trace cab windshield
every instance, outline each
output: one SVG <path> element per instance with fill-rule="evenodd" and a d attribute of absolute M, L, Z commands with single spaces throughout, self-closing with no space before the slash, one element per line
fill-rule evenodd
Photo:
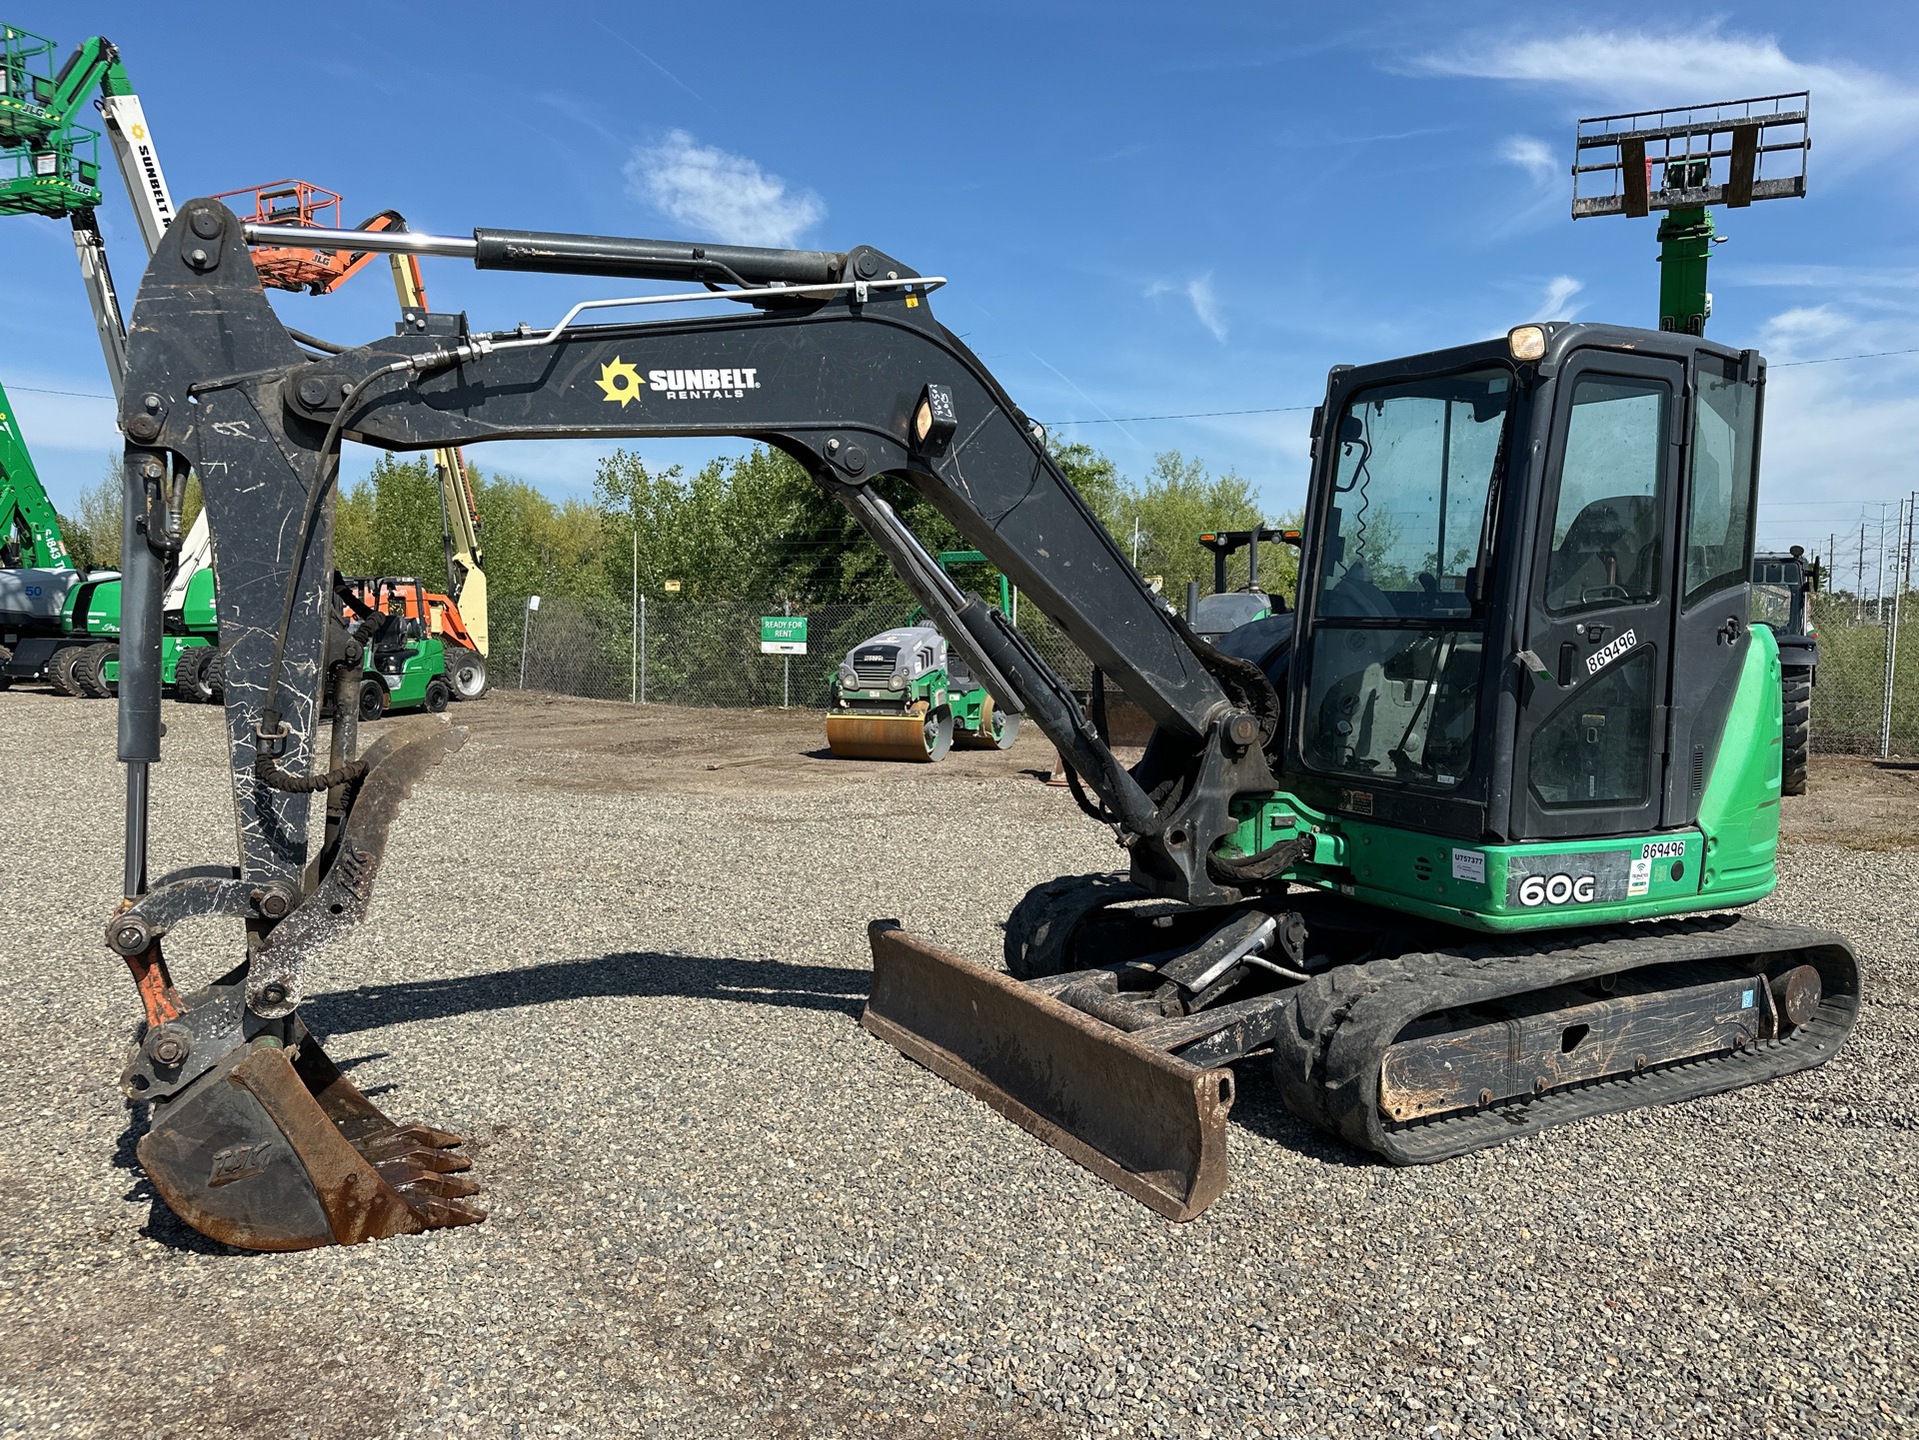
<path fill-rule="evenodd" d="M 1491 513 L 1514 382 L 1510 370 L 1490 369 L 1378 387 L 1357 394 L 1337 420 L 1334 486 L 1325 512 L 1304 723 L 1305 759 L 1315 768 L 1360 778 L 1398 779 L 1446 789 L 1460 784 L 1472 765 L 1483 646 L 1479 574 L 1490 546 Z"/>

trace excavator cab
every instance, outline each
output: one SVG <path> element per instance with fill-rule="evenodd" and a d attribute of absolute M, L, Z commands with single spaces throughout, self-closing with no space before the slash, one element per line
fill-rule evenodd
<path fill-rule="evenodd" d="M 1694 823 L 1747 665 L 1777 665 L 1755 646 L 1747 612 L 1763 361 L 1692 337 L 1582 325 L 1525 326 L 1509 340 L 1333 373 L 1318 437 L 1285 777 L 1288 788 L 1318 808 L 1468 841 L 1526 842 L 1632 834 Z M 1770 868 L 1770 843 L 1753 836 L 1746 858 Z"/>

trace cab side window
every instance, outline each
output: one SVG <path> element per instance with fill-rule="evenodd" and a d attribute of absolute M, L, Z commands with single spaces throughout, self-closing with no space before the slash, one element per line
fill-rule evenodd
<path fill-rule="evenodd" d="M 1688 510 L 1685 599 L 1688 606 L 1710 594 L 1745 581 L 1751 568 L 1757 386 L 1741 383 L 1727 365 L 1702 357 L 1698 373 Z"/>
<path fill-rule="evenodd" d="M 1670 390 L 1664 383 L 1590 375 L 1576 381 L 1566 437 L 1546 585 L 1546 607 L 1555 614 L 1654 600 L 1660 595 L 1661 554 L 1659 487 Z"/>

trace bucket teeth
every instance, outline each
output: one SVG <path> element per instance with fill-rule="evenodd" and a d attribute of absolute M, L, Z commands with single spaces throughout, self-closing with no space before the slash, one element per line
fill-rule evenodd
<path fill-rule="evenodd" d="M 439 1174 L 400 1170 L 390 1164 L 376 1168 L 392 1187 L 412 1204 L 423 1198 L 458 1199 L 478 1194 L 480 1188 L 478 1182 L 469 1176 Z"/>
<path fill-rule="evenodd" d="M 463 1142 L 459 1137 L 423 1125 L 404 1128 L 391 1127 L 380 1133 L 360 1138 L 348 1136 L 350 1143 L 371 1163 L 378 1165 L 394 1158 L 404 1158 L 420 1167 L 442 1172 L 462 1171 L 471 1167 L 471 1161 L 467 1156 L 448 1153 Z"/>

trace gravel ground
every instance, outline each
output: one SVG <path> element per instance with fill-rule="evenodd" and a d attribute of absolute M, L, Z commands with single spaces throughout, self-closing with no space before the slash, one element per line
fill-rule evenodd
<path fill-rule="evenodd" d="M 940 768 L 823 761 L 814 720 L 493 699 L 460 711 L 476 735 L 411 802 L 369 923 L 327 960 L 308 1016 L 382 1106 L 469 1135 L 492 1219 L 464 1230 L 288 1256 L 243 1255 L 198 1239 L 160 1206 L 132 1160 L 133 1132 L 116 1087 L 135 997 L 97 937 L 117 888 L 119 809 L 111 708 L 15 691 L 0 697 L 0 876 L 12 997 L 1 1021 L 0 1431 L 31 1437 L 807 1435 L 1881 1435 L 1914 1429 L 1919 1108 L 1914 1102 L 1918 851 L 1793 843 L 1771 912 L 1844 930 L 1869 966 L 1868 1003 L 1854 1040 L 1831 1066 L 1759 1089 L 1557 1131 L 1437 1168 L 1399 1172 L 1360 1162 L 1301 1129 L 1250 1074 L 1235 1113 L 1232 1190 L 1205 1218 L 1180 1228 L 1161 1221 L 859 1030 L 868 918 L 889 913 L 964 954 L 997 956 L 997 920 L 1038 879 L 1111 863 L 1110 844 L 1030 775 L 1048 756 L 1038 743 Z M 231 855 L 214 713 L 169 705 L 171 755 L 156 777 L 156 868 Z M 212 929 L 172 946 L 180 978 L 197 984 L 227 957 Z"/>

